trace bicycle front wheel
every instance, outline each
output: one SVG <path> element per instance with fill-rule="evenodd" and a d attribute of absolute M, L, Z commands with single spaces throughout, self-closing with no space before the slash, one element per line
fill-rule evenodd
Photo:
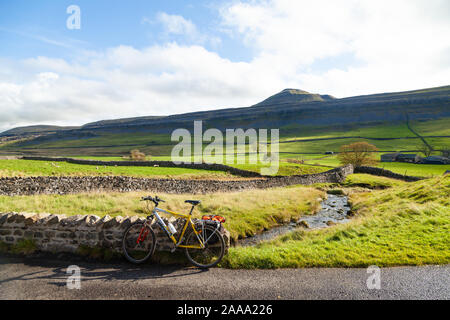
<path fill-rule="evenodd" d="M 185 253 L 189 261 L 195 266 L 202 268 L 210 268 L 216 266 L 222 259 L 224 255 L 225 251 L 225 242 L 223 236 L 214 228 L 210 226 L 205 226 L 199 236 L 203 243 L 204 241 L 205 249 L 195 248 L 185 248 Z M 191 233 L 187 236 L 185 244 L 189 246 L 200 246 L 200 241 L 195 233 L 192 230 Z"/>
<path fill-rule="evenodd" d="M 156 246 L 156 238 L 154 232 L 150 227 L 143 223 L 135 223 L 128 228 L 124 234 L 123 239 L 123 251 L 125 256 L 130 262 L 138 264 L 144 262 L 152 256 L 155 250 Z"/>

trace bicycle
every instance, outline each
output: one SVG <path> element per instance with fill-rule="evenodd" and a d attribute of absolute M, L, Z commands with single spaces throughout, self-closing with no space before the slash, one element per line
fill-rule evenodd
<path fill-rule="evenodd" d="M 172 253 L 178 248 L 183 248 L 187 257 L 191 264 L 200 268 L 210 268 L 216 266 L 222 259 L 225 253 L 225 241 L 220 231 L 222 225 L 225 221 L 224 217 L 216 216 L 203 216 L 201 220 L 195 222 L 192 218 L 193 209 L 201 202 L 196 200 L 186 200 L 185 203 L 190 203 L 192 207 L 188 215 L 158 208 L 159 203 L 165 201 L 156 196 L 154 198 L 150 196 L 144 197 L 140 201 L 147 201 L 147 209 L 153 213 L 146 218 L 145 222 L 138 222 L 130 226 L 125 232 L 123 238 L 123 251 L 126 257 L 130 262 L 139 264 L 144 262 L 150 258 L 154 253 L 156 246 L 156 237 L 152 227 L 153 221 L 156 217 L 156 223 L 172 242 L 174 246 L 171 251 Z M 186 219 L 186 220 L 177 240 L 174 235 L 179 232 L 170 222 L 166 224 L 157 212 L 168 214 Z M 189 226 L 191 230 L 185 238 L 185 233 Z M 151 201 L 155 205 L 152 211 L 150 208 Z"/>

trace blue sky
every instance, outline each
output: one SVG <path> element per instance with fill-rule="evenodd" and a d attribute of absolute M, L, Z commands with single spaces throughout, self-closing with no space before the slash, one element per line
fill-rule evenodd
<path fill-rule="evenodd" d="M 248 61 L 251 57 L 251 49 L 220 31 L 220 27 L 217 23 L 220 19 L 217 8 L 224 2 L 197 0 L 192 2 L 179 0 L 163 1 L 134 0 L 130 1 L 92 0 L 69 1 L 41 0 L 34 1 L 24 0 L 6 1 L 2 0 L 0 4 L 0 36 L 3 43 L 8 44 L 0 47 L 0 55 L 4 57 L 17 58 L 25 58 L 44 55 L 62 58 L 70 58 L 80 50 L 96 50 L 123 45 L 128 45 L 139 49 L 166 41 L 176 41 L 182 44 L 190 43 L 181 35 L 174 34 L 166 35 L 164 31 L 164 26 L 156 21 L 158 13 L 164 12 L 170 15 L 179 15 L 191 21 L 195 24 L 201 33 L 212 37 L 219 36 L 222 42 L 219 46 L 206 42 L 205 47 L 220 54 L 234 61 Z M 73 4 L 80 6 L 82 18 L 82 26 L 80 30 L 69 30 L 66 26 L 66 21 L 69 16 L 66 12 L 67 7 Z M 55 43 L 61 43 L 60 47 Z M 54 40 L 55 44 L 49 43 Z"/>
<path fill-rule="evenodd" d="M 178 1 L 34 0 L 0 0 L 0 131 L 19 126 L 37 124 L 78 125 L 97 120 L 152 115 L 164 115 L 222 108 L 250 106 L 286 88 L 297 88 L 311 92 L 342 97 L 356 95 L 409 90 L 447 85 L 450 78 L 450 3 L 446 0 L 359 0 L 295 0 L 214 0 Z M 70 15 L 66 11 L 70 5 L 77 5 L 81 11 L 81 30 L 69 30 L 65 24 Z"/>

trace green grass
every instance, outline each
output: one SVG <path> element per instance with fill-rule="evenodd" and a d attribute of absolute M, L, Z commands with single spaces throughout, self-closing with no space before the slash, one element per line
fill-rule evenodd
<path fill-rule="evenodd" d="M 382 163 L 378 164 L 378 167 L 400 174 L 420 177 L 426 177 L 441 176 L 446 170 L 450 170 L 450 165 L 445 165 L 423 164 L 399 163 L 394 162 L 392 163 Z"/>
<path fill-rule="evenodd" d="M 329 170 L 329 168 L 320 167 L 308 165 L 292 163 L 285 162 L 287 161 L 280 160 L 279 165 L 278 172 L 275 174 L 281 176 L 296 175 L 311 174 L 323 172 Z M 230 164 L 230 166 L 240 169 L 245 170 L 261 173 L 261 168 L 268 167 L 270 166 L 261 163 L 257 164 L 250 164 Z"/>
<path fill-rule="evenodd" d="M 346 187 L 364 187 L 374 189 L 383 189 L 391 187 L 405 185 L 403 184 L 407 183 L 400 180 L 392 179 L 384 177 L 371 175 L 367 174 L 351 174 L 346 177 L 346 179 L 342 185 Z"/>
<path fill-rule="evenodd" d="M 295 187 L 278 188 L 263 190 L 249 190 L 240 192 L 222 193 L 203 195 L 189 195 L 159 194 L 159 196 L 167 202 L 160 207 L 179 212 L 189 212 L 190 206 L 183 201 L 187 199 L 197 199 L 203 202 L 195 209 L 196 217 L 206 214 L 218 214 L 224 216 L 227 220 L 225 227 L 230 231 L 232 239 L 254 234 L 277 225 L 295 220 L 301 216 L 313 213 L 320 208 L 320 199 L 325 197 L 324 192 L 310 187 L 293 186 Z M 27 212 L 64 214 L 68 215 L 85 214 L 119 216 L 146 215 L 144 203 L 139 201 L 141 197 L 149 194 L 142 192 L 133 192 L 129 193 L 98 193 L 63 195 L 13 196 L 15 197 L 0 196 L 0 212 Z"/>
<path fill-rule="evenodd" d="M 10 253 L 18 255 L 28 255 L 33 253 L 37 250 L 37 246 L 35 242 L 31 239 L 21 239 L 17 243 L 10 245 L 12 244 L 7 244 L 4 242 L 0 241 L 0 253 Z"/>
<path fill-rule="evenodd" d="M 450 132 L 449 119 L 445 118 L 431 121 L 411 121 L 411 125 L 413 129 L 417 131 L 420 135 L 425 136 L 444 136 L 442 135 L 450 136 Z"/>
<path fill-rule="evenodd" d="M 399 151 L 414 150 L 422 143 L 407 127 L 405 121 L 397 123 L 384 123 L 360 124 L 341 126 L 308 126 L 288 125 L 280 128 L 280 140 L 300 140 L 311 139 L 362 136 L 370 139 L 349 138 L 345 139 L 313 141 L 299 141 L 291 143 L 280 143 L 280 152 L 309 153 L 322 153 L 326 151 L 338 151 L 340 146 L 358 140 L 367 141 L 375 145 L 381 150 L 395 150 Z M 153 156 L 169 156 L 175 143 L 171 142 L 169 134 L 139 133 L 129 133 L 125 132 L 117 134 L 102 133 L 98 136 L 89 138 L 30 143 L 29 141 L 9 144 L 5 146 L 0 146 L 1 152 L 23 151 L 35 154 L 46 155 L 50 154 L 54 155 L 89 156 L 93 155 L 114 156 L 125 155 L 131 150 L 137 148 Z M 422 121 L 411 121 L 411 126 L 420 134 L 426 136 L 450 136 L 450 130 L 448 125 L 449 119 L 445 119 Z M 449 138 L 427 138 L 427 141 L 437 148 L 450 145 Z M 403 138 L 409 137 L 414 139 L 376 140 L 372 138 Z"/>
<path fill-rule="evenodd" d="M 428 177 L 439 176 L 443 174 L 446 170 L 450 170 L 450 165 L 419 164 L 406 163 L 396 162 L 379 162 L 376 166 L 399 174 L 422 177 Z M 307 160 L 306 159 L 305 163 L 310 164 L 316 164 L 328 166 L 337 167 L 341 165 L 335 154 L 321 159 Z"/>
<path fill-rule="evenodd" d="M 295 126 L 290 126 L 282 127 L 280 131 L 287 130 L 285 131 L 291 132 L 287 135 L 283 135 L 283 140 L 304 139 L 332 138 L 334 137 L 357 136 L 372 138 L 391 138 L 412 137 L 416 136 L 406 127 L 406 122 L 402 123 L 390 124 L 360 125 L 348 126 L 344 128 Z M 433 131 L 434 127 L 429 129 Z"/>
<path fill-rule="evenodd" d="M 23 144 L 24 147 L 54 148 L 81 147 L 108 146 L 139 145 L 144 146 L 150 144 L 173 144 L 170 140 L 170 135 L 139 133 L 113 134 L 106 134 L 104 133 L 96 137 L 70 140 L 60 140 L 44 142 L 35 145 L 28 143 Z"/>
<path fill-rule="evenodd" d="M 184 168 L 168 167 L 148 167 L 102 166 L 74 164 L 63 162 L 40 161 L 28 160 L 0 160 L 0 177 L 23 176 L 104 176 L 108 175 L 119 176 L 150 177 L 160 177 L 169 178 L 173 177 L 180 178 L 217 178 L 221 179 L 234 176 L 222 171 L 204 170 Z"/>
<path fill-rule="evenodd" d="M 241 247 L 231 248 L 221 265 L 225 268 L 275 268 L 298 267 L 363 267 L 375 264 L 380 267 L 404 265 L 450 264 L 450 176 L 445 176 L 401 185 L 385 190 L 353 195 L 351 199 L 357 216 L 349 223 L 344 225 L 337 225 L 324 230 L 308 231 L 297 231 L 272 241 L 261 244 L 255 247 Z"/>
<path fill-rule="evenodd" d="M 341 146 L 356 142 L 364 141 L 374 145 L 381 151 L 400 151 L 398 152 L 413 150 L 417 150 L 418 146 L 422 144 L 421 140 L 419 138 L 407 139 L 383 140 L 378 140 L 354 138 L 346 138 L 342 139 L 313 141 L 299 141 L 288 143 L 284 143 L 280 144 L 280 152 L 303 153 L 323 153 L 326 151 L 338 152 Z M 442 145 L 448 144 L 449 138 L 427 138 L 426 141 L 433 141 L 433 145 L 441 146 Z"/>

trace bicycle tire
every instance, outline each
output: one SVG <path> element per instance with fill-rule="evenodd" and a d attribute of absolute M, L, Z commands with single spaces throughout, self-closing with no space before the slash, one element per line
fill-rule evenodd
<path fill-rule="evenodd" d="M 122 242 L 122 246 L 123 252 L 127 260 L 133 263 L 138 264 L 142 263 L 148 260 L 154 253 L 156 246 L 156 237 L 154 232 L 152 228 L 139 222 L 140 223 L 135 223 L 128 227 L 123 236 Z M 143 251 L 143 257 L 141 258 L 134 257 L 129 248 L 132 244 L 138 244 L 136 241 L 144 226 L 145 226 L 144 232 L 148 232 L 147 233 L 145 240 L 148 247 L 138 251 Z M 133 229 L 138 230 L 134 234 L 130 235 Z M 137 246 L 134 245 L 133 249 Z"/>
<path fill-rule="evenodd" d="M 205 226 L 204 229 L 210 232 L 208 235 L 209 236 L 215 233 L 212 237 L 218 237 L 212 241 L 214 245 L 210 246 L 206 243 L 206 249 L 201 249 L 185 248 L 185 253 L 190 263 L 199 268 L 205 269 L 214 267 L 222 260 L 225 253 L 225 241 L 222 234 L 214 228 L 210 226 Z M 213 260 L 212 262 L 206 263 L 203 261 L 199 261 L 202 254 L 208 254 L 207 250 L 213 251 L 209 248 L 220 248 L 218 253 L 214 253 Z M 196 234 L 192 230 L 186 238 L 185 245 L 194 244 L 199 244 Z M 193 257 L 194 253 L 201 254 Z"/>

